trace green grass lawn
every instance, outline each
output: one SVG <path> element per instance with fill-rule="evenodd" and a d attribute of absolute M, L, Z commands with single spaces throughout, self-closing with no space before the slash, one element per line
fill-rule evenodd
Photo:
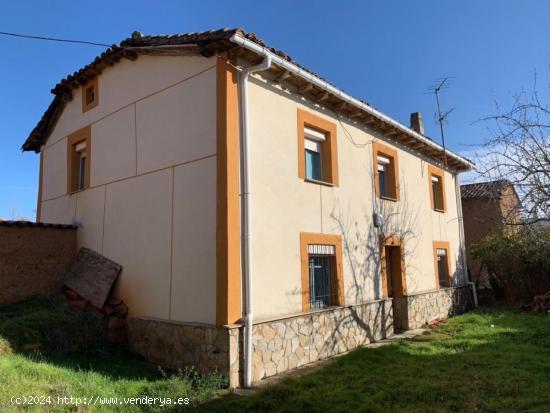
<path fill-rule="evenodd" d="M 358 349 L 305 376 L 287 379 L 263 389 L 253 396 L 247 397 L 217 393 L 223 382 L 219 375 L 199 376 L 193 372 L 172 375 L 164 374 L 124 348 L 110 346 L 97 337 L 102 323 L 91 313 L 75 311 L 61 300 L 37 299 L 14 305 L 0 306 L 0 412 L 22 411 L 69 412 L 137 412 L 144 411 L 173 412 L 185 411 L 216 412 L 497 412 L 550 412 L 550 318 L 503 310 L 481 310 L 453 318 L 436 329 L 411 341 L 399 342 L 384 347 Z M 58 396 L 91 397 L 188 397 L 195 406 L 125 405 L 74 406 L 57 404 Z M 11 396 L 51 396 L 52 404 L 17 406 L 10 402 Z"/>
<path fill-rule="evenodd" d="M 337 359 L 329 365 L 302 377 L 288 379 L 264 389 L 251 397 L 227 396 L 202 405 L 197 410 L 203 412 L 445 412 L 550 412 L 550 318 L 542 315 L 529 315 L 511 311 L 481 310 L 453 318 L 438 328 L 412 340 L 378 348 L 361 348 Z"/>
<path fill-rule="evenodd" d="M 63 299 L 36 299 L 13 305 L 0 306 L 0 412 L 24 411 L 37 412 L 166 412 L 189 411 L 189 406 L 161 406 L 159 398 L 155 405 L 115 405 L 110 404 L 78 405 L 75 398 L 72 404 L 58 404 L 58 397 L 92 398 L 96 397 L 121 399 L 125 397 L 189 398 L 191 403 L 197 403 L 212 398 L 217 390 L 224 385 L 224 380 L 218 375 L 200 376 L 193 370 L 170 375 L 147 363 L 123 347 L 114 347 L 101 340 L 102 321 L 91 312 L 78 311 L 66 304 Z M 16 405 L 11 402 L 12 396 L 44 396 L 40 401 L 47 404 Z"/>

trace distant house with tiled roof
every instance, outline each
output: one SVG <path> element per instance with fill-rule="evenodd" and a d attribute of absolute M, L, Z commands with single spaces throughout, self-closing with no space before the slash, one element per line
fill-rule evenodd
<path fill-rule="evenodd" d="M 195 364 L 202 369 L 217 367 L 235 386 L 244 375 L 244 384 L 340 353 L 391 334 L 394 328 L 413 328 L 463 309 L 468 297 L 457 175 L 472 168 L 472 162 L 426 137 L 417 115 L 411 129 L 324 80 L 283 53 L 267 46 L 258 38 L 239 29 L 165 36 L 143 36 L 138 33 L 109 49 L 85 67 L 60 82 L 53 90 L 53 101 L 22 147 L 41 154 L 38 218 L 40 222 L 78 225 L 78 242 L 124 266 L 113 292 L 128 304 L 130 346 L 153 361 L 176 366 Z"/>
<path fill-rule="evenodd" d="M 473 260 L 469 251 L 470 247 L 490 235 L 501 235 L 505 231 L 520 223 L 520 217 L 519 210 L 520 202 L 514 187 L 509 180 L 495 180 L 486 182 L 466 184 L 460 186 L 463 214 L 468 266 L 472 279 L 483 287 L 488 287 L 488 281 L 480 266 L 479 262 Z"/>

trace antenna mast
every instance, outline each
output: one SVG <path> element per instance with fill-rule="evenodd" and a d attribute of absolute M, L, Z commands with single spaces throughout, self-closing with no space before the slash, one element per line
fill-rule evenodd
<path fill-rule="evenodd" d="M 440 106 L 440 100 L 439 95 L 441 91 L 449 88 L 452 78 L 446 77 L 436 81 L 435 85 L 432 86 L 428 89 L 433 92 L 435 95 L 437 107 L 437 116 L 438 122 L 440 126 L 441 139 L 444 152 L 444 164 L 447 168 L 447 157 L 445 141 L 443 124 L 446 118 L 454 109 L 454 108 L 442 113 Z"/>

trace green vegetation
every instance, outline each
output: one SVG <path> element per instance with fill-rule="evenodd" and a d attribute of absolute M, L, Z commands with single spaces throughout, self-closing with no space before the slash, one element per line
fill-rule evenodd
<path fill-rule="evenodd" d="M 124 348 L 109 346 L 102 338 L 103 322 L 92 313 L 76 311 L 61 300 L 37 299 L 14 305 L 0 307 L 0 411 L 97 412 L 176 412 L 193 410 L 200 412 L 472 412 L 548 412 L 550 404 L 550 317 L 503 310 L 480 310 L 453 318 L 439 327 L 413 340 L 394 343 L 384 347 L 358 349 L 305 376 L 286 379 L 277 384 L 267 387 L 250 397 L 231 395 L 215 396 L 225 383 L 218 373 L 202 377 L 192 369 L 170 375 L 148 364 Z M 193 405 L 163 406 L 156 404 L 89 405 L 58 404 L 58 396 L 115 398 L 148 397 L 169 398 L 188 397 Z M 10 402 L 11 396 L 50 396 L 52 404 L 17 406 Z"/>
<path fill-rule="evenodd" d="M 438 328 L 410 341 L 396 343 L 380 348 L 361 348 L 337 359 L 329 365 L 303 377 L 286 379 L 278 384 L 265 388 L 252 397 L 227 396 L 202 405 L 196 410 L 203 412 L 416 412 L 548 412 L 550 408 L 550 317 L 509 311 L 486 311 L 473 312 L 453 318 Z"/>
<path fill-rule="evenodd" d="M 121 399 L 130 397 L 188 398 L 193 405 L 209 399 L 226 383 L 219 374 L 203 376 L 190 369 L 169 374 L 145 362 L 124 348 L 109 346 L 104 337 L 104 323 L 94 312 L 77 310 L 71 307 L 62 298 L 52 299 L 34 299 L 19 304 L 0 306 L 0 397 L 0 411 L 63 412 L 141 412 L 169 412 L 189 410 L 189 405 L 162 406 L 159 398 L 154 405 L 135 404 L 100 404 L 98 399 L 95 406 L 85 405 L 76 406 L 77 400 L 72 403 L 58 404 L 58 397 L 81 397 L 80 403 L 84 403 L 83 398 L 117 398 L 120 403 L 129 402 Z M 40 396 L 35 401 L 47 404 L 16 405 L 11 402 L 11 397 Z"/>
<path fill-rule="evenodd" d="M 489 281 L 497 299 L 505 298 L 511 301 L 532 301 L 533 296 L 546 293 L 550 288 L 550 229 L 543 227 L 524 227 L 511 229 L 503 236 L 488 236 L 478 244 L 471 247 L 473 257 L 479 259 L 488 272 Z"/>

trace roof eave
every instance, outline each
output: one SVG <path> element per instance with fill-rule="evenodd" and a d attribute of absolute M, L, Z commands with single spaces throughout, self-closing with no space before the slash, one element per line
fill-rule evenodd
<path fill-rule="evenodd" d="M 395 128 L 399 131 L 414 139 L 418 142 L 432 148 L 441 154 L 453 159 L 457 165 L 454 169 L 458 172 L 464 172 L 469 171 L 475 168 L 475 164 L 471 161 L 451 151 L 445 149 L 440 145 L 377 110 L 371 106 L 355 98 L 322 79 L 312 73 L 282 57 L 266 47 L 246 38 L 240 34 L 237 33 L 231 36 L 230 41 L 260 56 L 269 56 L 274 64 L 291 73 L 295 76 L 299 77 L 332 95 L 337 97 L 342 101 L 366 113 Z"/>

